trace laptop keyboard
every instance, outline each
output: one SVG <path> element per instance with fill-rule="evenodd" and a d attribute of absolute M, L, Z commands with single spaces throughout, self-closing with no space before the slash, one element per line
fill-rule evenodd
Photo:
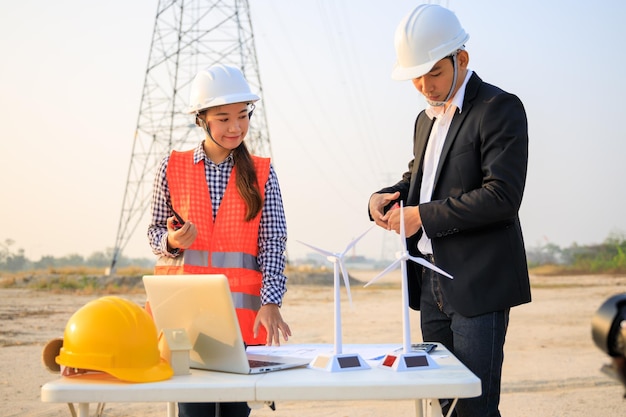
<path fill-rule="evenodd" d="M 255 368 L 268 366 L 272 366 L 281 364 L 281 362 L 274 362 L 270 361 L 258 360 L 249 359 L 249 364 L 251 368 Z"/>

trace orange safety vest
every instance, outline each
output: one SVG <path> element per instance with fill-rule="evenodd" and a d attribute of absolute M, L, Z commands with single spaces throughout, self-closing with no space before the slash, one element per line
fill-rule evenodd
<path fill-rule="evenodd" d="M 266 330 L 260 325 L 257 337 L 253 338 L 253 327 L 256 315 L 261 306 L 260 292 L 262 284 L 262 274 L 257 263 L 259 229 L 261 213 L 249 222 L 245 221 L 246 205 L 237 190 L 235 182 L 236 166 L 232 171 L 218 212 L 214 222 L 210 193 L 206 180 L 204 163 L 193 164 L 193 150 L 182 152 L 172 151 L 168 162 L 167 175 L 172 205 L 177 212 L 187 221 L 193 222 L 198 230 L 198 235 L 192 245 L 176 258 L 160 257 L 155 268 L 155 274 L 167 275 L 180 274 L 222 274 L 227 275 L 244 341 L 249 345 L 266 345 Z M 269 178 L 270 166 L 270 159 L 252 156 L 258 181 L 261 196 L 264 200 L 265 184 Z"/>

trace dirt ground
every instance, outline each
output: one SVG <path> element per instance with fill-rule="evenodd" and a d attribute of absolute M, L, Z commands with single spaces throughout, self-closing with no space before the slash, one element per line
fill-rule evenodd
<path fill-rule="evenodd" d="M 583 276 L 579 277 L 532 277 L 533 302 L 513 309 L 507 339 L 501 405 L 502 415 L 506 417 L 597 417 L 626 416 L 625 388 L 600 370 L 610 360 L 591 341 L 590 322 L 592 315 L 607 298 L 615 294 L 626 292 L 626 277 Z M 80 295 L 64 294 L 20 288 L 0 289 L 0 416 L 70 416 L 68 405 L 44 403 L 40 401 L 40 388 L 44 383 L 58 377 L 44 369 L 41 360 L 42 348 L 49 339 L 62 336 L 67 320 L 81 305 L 103 294 Z M 394 343 L 402 341 L 401 318 L 401 299 L 397 274 L 382 279 L 372 287 L 352 286 L 353 308 L 348 305 L 343 288 L 343 343 Z M 294 333 L 289 343 L 333 343 L 333 292 L 330 286 L 291 285 L 284 301 L 283 315 Z M 252 417 L 321 416 L 334 417 L 415 416 L 414 405 L 411 401 L 373 401 L 369 402 L 278 402 L 276 412 L 266 408 L 252 410 Z M 135 404 L 106 404 L 104 416 L 134 416 L 141 417 L 166 415 L 166 404 L 139 403 Z M 411 312 L 412 342 L 420 341 L 419 312 Z M 366 283 L 375 272 L 357 272 L 352 275 Z M 140 303 L 145 299 L 142 293 L 123 295 Z"/>

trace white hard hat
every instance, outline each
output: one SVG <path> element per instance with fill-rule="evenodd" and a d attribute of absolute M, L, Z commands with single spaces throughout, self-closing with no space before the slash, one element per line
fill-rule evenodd
<path fill-rule="evenodd" d="M 440 60 L 463 48 L 469 36 L 461 26 L 455 14 L 450 10 L 435 4 L 422 4 L 405 16 L 396 29 L 394 42 L 397 56 L 397 60 L 392 73 L 392 79 L 399 80 L 408 80 L 420 77 L 430 71 L 435 64 Z"/>
<path fill-rule="evenodd" d="M 188 110 L 188 113 L 193 114 L 205 109 L 218 106 L 242 102 L 251 103 L 258 101 L 260 97 L 252 92 L 241 71 L 234 66 L 218 64 L 210 67 L 199 72 L 195 77 L 191 84 L 190 98 Z"/>

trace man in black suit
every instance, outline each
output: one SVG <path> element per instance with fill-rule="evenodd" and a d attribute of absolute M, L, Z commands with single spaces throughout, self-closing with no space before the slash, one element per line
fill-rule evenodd
<path fill-rule="evenodd" d="M 460 400 L 455 411 L 459 417 L 485 417 L 500 416 L 499 405 L 504 342 L 508 324 L 510 307 L 531 301 L 527 263 L 518 212 L 521 204 L 526 178 L 528 151 L 527 119 L 523 105 L 517 97 L 482 81 L 477 74 L 468 69 L 469 55 L 464 46 L 469 37 L 452 11 L 437 5 L 427 4 L 419 6 L 405 17 L 396 30 L 395 43 L 397 58 L 392 77 L 398 80 L 412 80 L 414 86 L 427 99 L 428 107 L 418 115 L 415 126 L 413 157 L 401 181 L 372 195 L 369 202 L 370 217 L 381 227 L 400 232 L 400 216 L 395 204 L 402 200 L 409 253 L 423 257 L 454 276 L 452 280 L 409 261 L 409 296 L 411 308 L 420 310 L 423 341 L 440 341 L 482 380 L 482 395 L 476 398 Z"/>

